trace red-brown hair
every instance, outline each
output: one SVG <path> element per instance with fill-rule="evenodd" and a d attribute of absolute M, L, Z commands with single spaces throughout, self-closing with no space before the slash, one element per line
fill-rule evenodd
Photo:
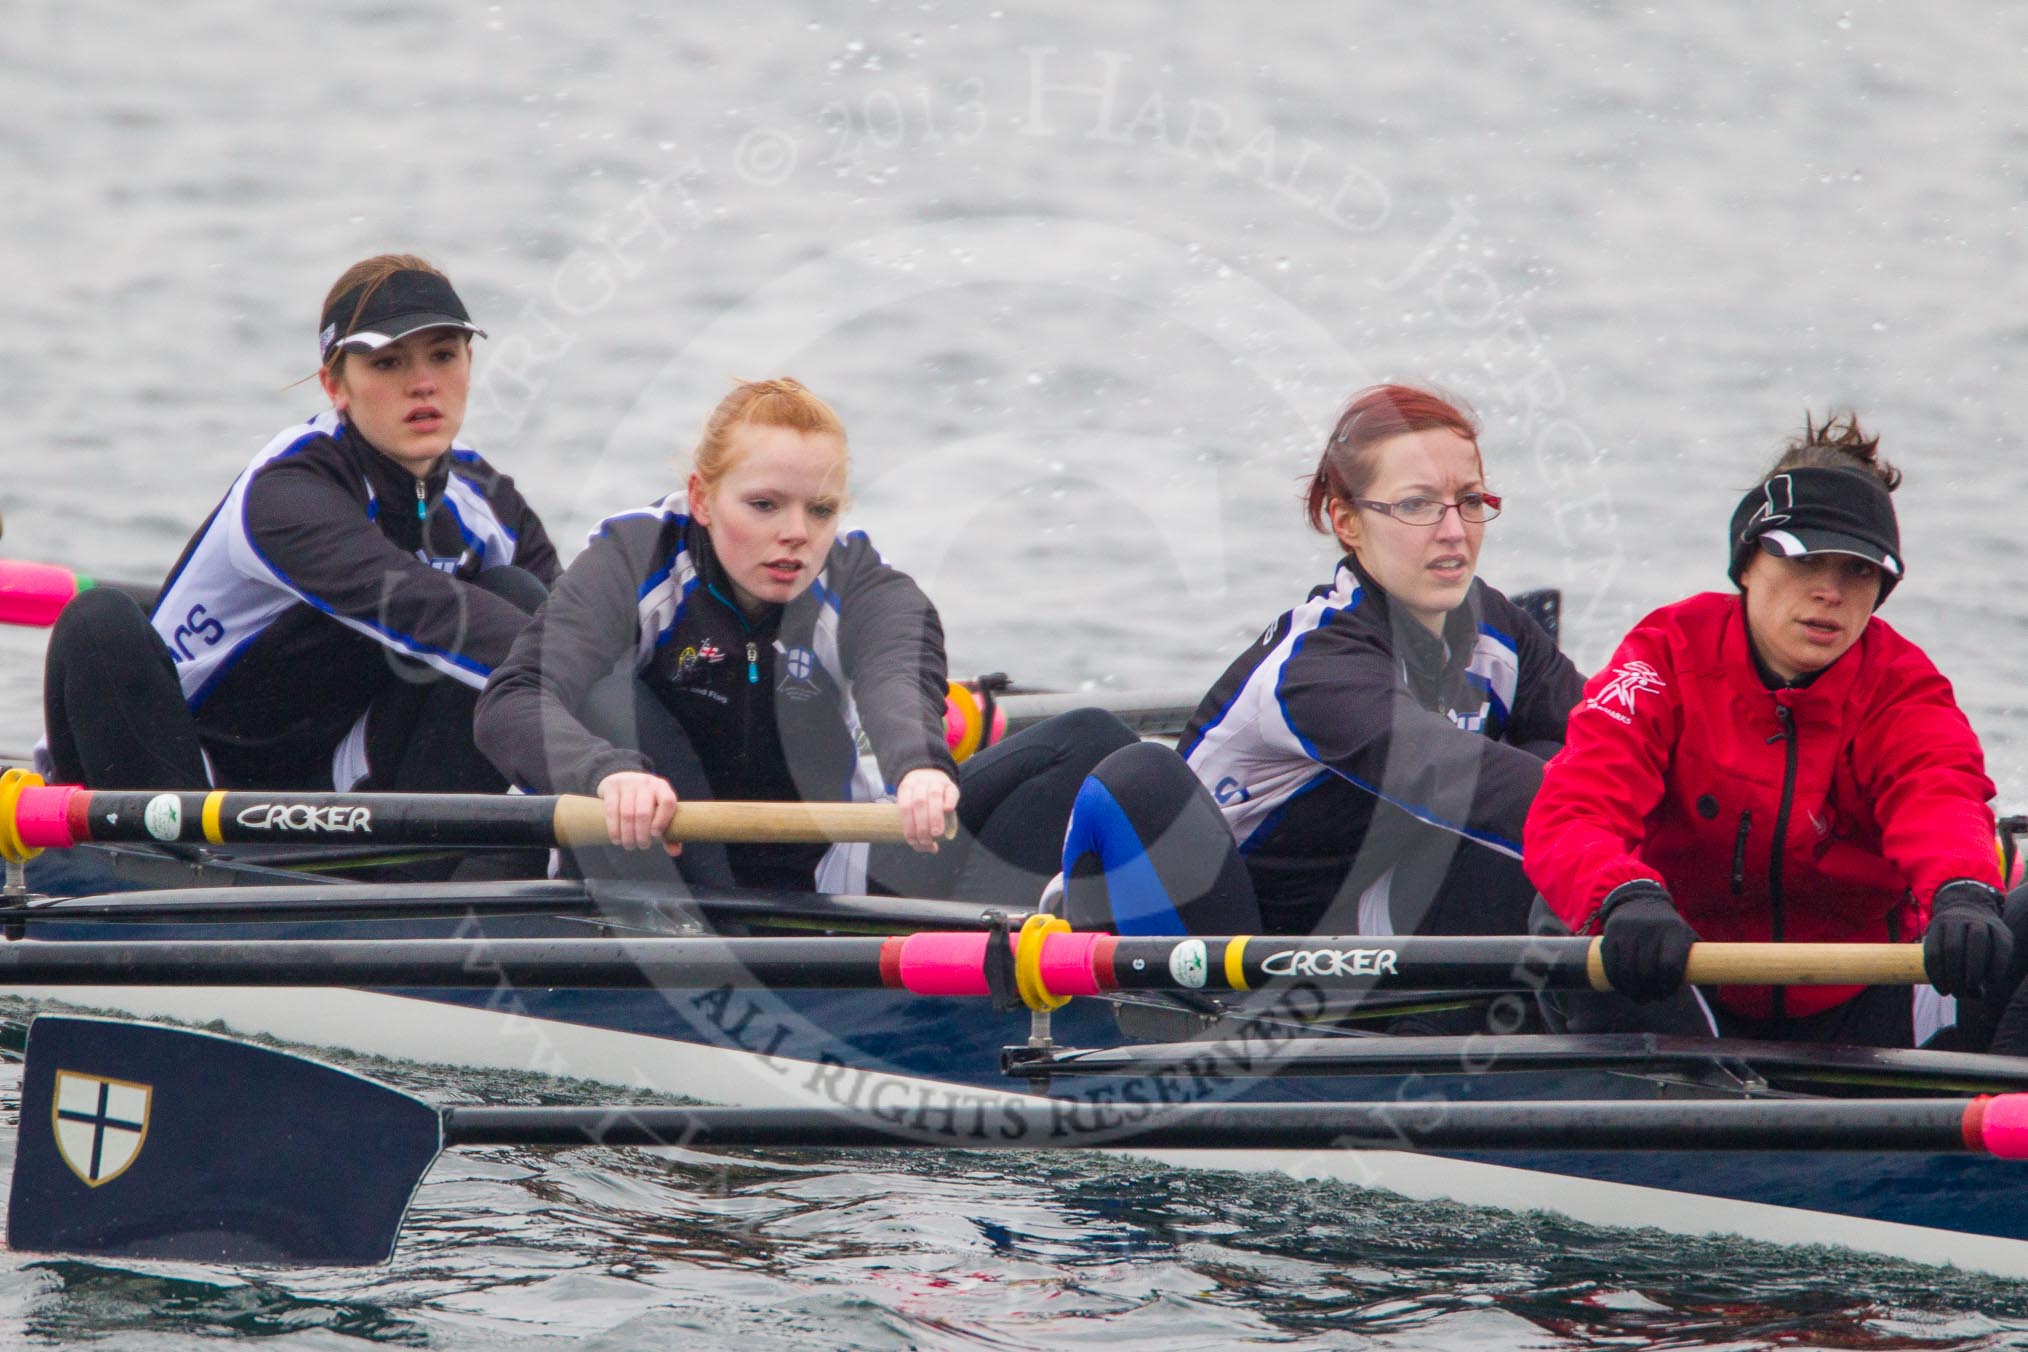
<path fill-rule="evenodd" d="M 1332 499 L 1352 499 L 1367 491 L 1378 469 L 1374 448 L 1383 441 L 1402 434 L 1438 428 L 1447 429 L 1472 442 L 1476 451 L 1479 428 L 1474 417 L 1461 403 L 1433 390 L 1398 383 L 1369 386 L 1356 394 L 1339 417 L 1305 490 L 1305 512 L 1312 527 L 1325 534 L 1333 534 L 1329 513 Z"/>
<path fill-rule="evenodd" d="M 847 433 L 834 410 L 795 378 L 783 377 L 756 381 L 739 380 L 709 416 L 694 456 L 693 468 L 708 490 L 713 488 L 734 463 L 732 435 L 741 426 L 781 427 L 808 434 L 830 434 L 844 447 Z"/>

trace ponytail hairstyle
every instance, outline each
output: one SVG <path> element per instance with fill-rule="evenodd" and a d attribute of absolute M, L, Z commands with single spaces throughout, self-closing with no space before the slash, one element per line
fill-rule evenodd
<path fill-rule="evenodd" d="M 1480 429 L 1473 415 L 1460 402 L 1431 389 L 1402 384 L 1379 384 L 1358 391 L 1341 414 L 1313 472 L 1307 479 L 1304 499 L 1306 520 L 1320 533 L 1333 535 L 1329 508 L 1333 500 L 1351 500 L 1367 493 L 1379 469 L 1375 449 L 1383 441 L 1402 434 L 1439 428 L 1451 431 L 1476 445 Z"/>
<path fill-rule="evenodd" d="M 807 434 L 827 433 L 838 438 L 842 449 L 846 443 L 845 428 L 833 409 L 798 380 L 784 377 L 757 381 L 739 380 L 708 417 L 693 459 L 693 469 L 708 491 L 734 466 L 733 434 L 742 426 L 782 427 Z M 850 459 L 841 453 L 841 468 Z"/>

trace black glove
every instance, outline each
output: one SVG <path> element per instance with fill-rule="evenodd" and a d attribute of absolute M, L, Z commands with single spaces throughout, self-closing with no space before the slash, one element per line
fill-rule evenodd
<path fill-rule="evenodd" d="M 1641 879 L 1613 889 L 1600 909 L 1603 920 L 1601 957 L 1605 974 L 1614 991 L 1640 1003 L 1659 1001 L 1675 993 L 1683 985 L 1689 950 L 1698 937 L 1679 913 L 1666 889 L 1656 882 Z"/>
<path fill-rule="evenodd" d="M 1986 883 L 1956 879 L 1939 887 L 1934 895 L 1930 923 L 1924 939 L 1924 966 L 1931 983 L 1942 994 L 1978 998 L 2000 995 L 2013 953 L 2013 936 L 2001 918 L 2002 893 Z"/>

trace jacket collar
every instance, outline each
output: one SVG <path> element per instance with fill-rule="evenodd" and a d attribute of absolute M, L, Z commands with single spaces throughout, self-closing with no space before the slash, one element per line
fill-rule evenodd
<path fill-rule="evenodd" d="M 1747 627 L 1745 595 L 1733 594 L 1721 638 L 1721 657 L 1726 670 L 1747 689 L 1763 689 L 1779 703 L 1789 706 L 1798 716 L 1822 712 L 1828 717 L 1836 718 L 1855 687 L 1870 650 L 1875 621 L 1870 619 L 1855 644 L 1807 685 L 1768 689 L 1762 679 Z"/>
<path fill-rule="evenodd" d="M 802 604 L 812 593 L 808 590 L 787 605 L 771 604 L 764 606 L 758 614 L 749 614 L 740 607 L 726 571 L 712 544 L 708 528 L 690 517 L 686 545 L 691 554 L 698 580 L 719 605 L 738 619 L 748 633 L 754 637 L 771 636 L 777 632 L 784 616 L 790 608 Z"/>
<path fill-rule="evenodd" d="M 1444 688 L 1466 668 L 1474 652 L 1482 610 L 1482 581 L 1475 576 L 1463 602 L 1446 615 L 1441 637 L 1406 612 L 1396 617 L 1391 597 L 1362 567 L 1355 554 L 1347 552 L 1339 567 L 1351 571 L 1363 594 L 1362 604 L 1373 605 L 1375 618 L 1390 631 L 1394 649 L 1413 690 Z"/>
<path fill-rule="evenodd" d="M 341 417 L 335 438 L 351 455 L 375 493 L 385 501 L 408 502 L 413 499 L 417 479 L 408 469 L 380 452 L 358 432 L 354 426 Z M 421 480 L 427 500 L 433 502 L 440 499 L 448 483 L 451 457 L 448 452 L 441 456 Z"/>

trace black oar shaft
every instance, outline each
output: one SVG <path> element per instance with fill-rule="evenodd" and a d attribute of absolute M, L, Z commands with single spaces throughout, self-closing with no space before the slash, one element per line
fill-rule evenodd
<path fill-rule="evenodd" d="M 608 844 L 603 805 L 595 798 L 573 795 L 192 792 L 91 790 L 70 786 L 34 786 L 5 801 L 13 821 L 0 822 L 0 839 L 17 834 L 25 846 L 62 848 L 86 842 L 333 844 L 360 846 L 567 846 Z M 898 841 L 904 838 L 899 809 L 892 803 L 687 801 L 678 804 L 665 836 L 672 841 L 769 842 Z"/>
<path fill-rule="evenodd" d="M 699 1147 L 1151 1148 L 1224 1149 L 1584 1150 L 1966 1151 L 1966 1099 L 1830 1101 L 1576 1102 L 1131 1105 L 995 1097 L 941 1089 L 925 1097 L 897 1094 L 885 1111 L 861 1113 L 816 1109 L 747 1109 L 662 1106 L 541 1107 L 452 1107 L 443 1109 L 446 1145 L 519 1144 L 677 1145 Z"/>
<path fill-rule="evenodd" d="M 446 986 L 522 985 L 587 988 L 661 986 L 788 986 L 841 989 L 893 986 L 924 995 L 983 996 L 996 993 L 991 933 L 974 930 L 877 937 L 452 939 L 32 940 L 0 944 L 0 982 L 19 984 Z M 1099 934 L 1050 934 L 1025 928 L 1004 966 L 1010 970 L 998 993 L 1062 997 L 1118 989 L 1254 989 L 1319 994 L 1373 988 L 1529 989 L 1580 986 L 1596 982 L 1595 956 L 1578 961 L 1597 941 L 1482 938 L 1122 940 Z M 1205 968 L 1205 953 L 1261 945 L 1261 982 L 1215 980 Z M 1802 951 L 1850 949 L 1867 965 L 1884 955 L 1921 973 L 1919 945 L 1804 945 Z M 1788 975 L 1801 984 L 1851 977 L 1852 969 L 1828 961 Z M 1332 961 L 1284 973 L 1274 954 L 1332 953 Z M 1374 952 L 1393 956 L 1385 971 L 1367 975 L 1360 963 Z M 1728 949 L 1784 946 L 1698 945 L 1717 950 L 1705 966 L 1723 969 Z M 1555 949 L 1552 958 L 1524 960 L 1521 956 L 1546 943 Z M 1702 982 L 1698 953 L 1693 949 L 1690 980 Z"/>
<path fill-rule="evenodd" d="M 1171 989 L 1194 986 L 1212 990 L 1252 990 L 1301 984 L 1326 990 L 1470 988 L 1479 989 L 1609 989 L 1598 940 L 1579 937 L 1422 935 L 1371 937 L 1351 936 L 1122 937 L 1094 954 L 1101 985 L 1113 989 Z M 1685 979 L 1692 985 L 1761 984 L 1816 985 L 1920 984 L 1928 980 L 1920 943 L 1699 943 L 1691 949 Z"/>
<path fill-rule="evenodd" d="M 555 798 L 530 795 L 305 794 L 201 791 L 175 793 L 91 790 L 81 807 L 70 808 L 71 819 L 82 824 L 89 840 L 103 842 L 187 841 L 213 843 L 402 845 L 533 846 L 553 844 Z"/>
<path fill-rule="evenodd" d="M 468 988 L 516 987 L 589 989 L 798 987 L 830 989 L 877 988 L 883 986 L 880 937 L 757 938 L 413 940 L 107 941 L 22 941 L 0 945 L 0 985 L 175 986 L 277 986 Z"/>
<path fill-rule="evenodd" d="M 488 883 L 376 883 L 262 884 L 145 890 L 0 907 L 0 922 L 47 927 L 93 922 L 248 923 L 293 920 L 484 918 L 522 915 L 605 916 L 632 923 L 645 913 L 687 919 L 700 915 L 749 923 L 784 922 L 873 931 L 982 928 L 989 923 L 989 907 L 960 901 L 732 888 L 710 892 L 642 882 L 506 880 Z M 1018 925 L 1028 913 L 1018 912 L 1009 918 Z"/>
<path fill-rule="evenodd" d="M 1111 954 L 1112 985 L 1119 989 L 1173 990 L 1194 980 L 1213 990 L 1255 990 L 1298 983 L 1329 990 L 1470 988 L 1581 989 L 1591 986 L 1590 940 L 1576 937 L 1434 936 L 1363 937 L 1354 935 L 1305 937 L 1241 936 L 1193 940 L 1180 937 L 1120 937 Z"/>

